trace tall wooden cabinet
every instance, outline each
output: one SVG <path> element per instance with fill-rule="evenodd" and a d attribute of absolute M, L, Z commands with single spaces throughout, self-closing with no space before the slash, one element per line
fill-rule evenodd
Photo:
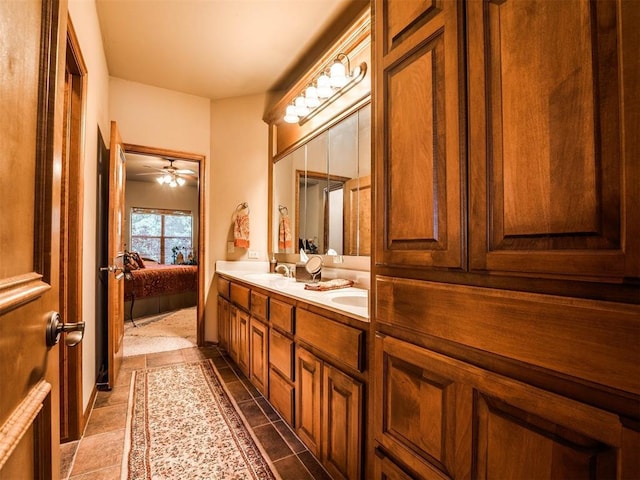
<path fill-rule="evenodd" d="M 640 472 L 640 360 L 640 135 L 640 56 L 640 5 L 628 0 L 587 1 L 509 0 L 428 1 L 374 0 L 374 180 L 375 190 L 372 329 L 375 339 L 372 374 L 375 382 L 370 403 L 370 452 L 376 478 L 638 478 Z"/>

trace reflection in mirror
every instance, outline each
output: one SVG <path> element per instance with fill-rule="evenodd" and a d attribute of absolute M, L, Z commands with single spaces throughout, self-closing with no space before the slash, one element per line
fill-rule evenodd
<path fill-rule="evenodd" d="M 308 253 L 326 254 L 330 249 L 339 255 L 370 255 L 371 248 L 370 217 L 371 159 L 370 104 L 367 104 L 276 162 L 273 171 L 273 193 L 274 217 L 273 230 L 275 237 L 276 253 L 296 253 L 302 248 Z M 296 214 L 284 219 L 279 207 L 285 207 Z M 286 242 L 287 227 L 291 233 L 292 241 Z"/>

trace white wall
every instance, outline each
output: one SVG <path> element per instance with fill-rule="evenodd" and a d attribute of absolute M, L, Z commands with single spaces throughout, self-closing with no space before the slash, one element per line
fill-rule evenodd
<path fill-rule="evenodd" d="M 207 218 L 212 231 L 208 244 L 210 257 L 216 260 L 247 260 L 249 250 L 257 251 L 260 261 L 268 261 L 267 242 L 268 186 L 268 127 L 262 120 L 265 101 L 265 94 L 211 101 L 211 176 L 210 191 L 212 195 Z M 227 242 L 232 239 L 232 217 L 237 205 L 246 201 L 250 208 L 250 249 L 237 249 L 232 253 L 227 253 Z M 206 306 L 206 339 L 217 342 L 216 296 L 215 285 L 213 285 Z"/>
<path fill-rule="evenodd" d="M 109 92 L 108 87 L 108 72 L 95 5 L 94 1 L 80 0 L 69 0 L 69 14 L 76 33 L 87 69 L 87 100 L 85 108 L 85 120 L 83 166 L 84 189 L 83 196 L 83 266 L 82 270 L 83 306 L 82 315 L 86 325 L 82 346 L 83 378 L 83 407 L 86 411 L 96 380 L 95 324 L 96 312 L 96 274 L 98 266 L 96 262 L 96 195 L 97 173 L 97 140 L 99 127 L 104 140 L 108 146 L 110 134 L 108 107 Z"/>

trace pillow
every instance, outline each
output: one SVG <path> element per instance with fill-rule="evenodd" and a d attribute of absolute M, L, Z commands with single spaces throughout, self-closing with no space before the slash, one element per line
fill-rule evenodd
<path fill-rule="evenodd" d="M 143 269 L 145 268 L 145 266 L 144 262 L 138 252 L 133 252 L 130 254 L 134 261 L 136 263 L 138 268 Z"/>
<path fill-rule="evenodd" d="M 137 270 L 139 267 L 134 257 L 134 254 L 130 253 L 126 253 L 124 257 L 124 265 L 125 269 L 132 270 Z"/>

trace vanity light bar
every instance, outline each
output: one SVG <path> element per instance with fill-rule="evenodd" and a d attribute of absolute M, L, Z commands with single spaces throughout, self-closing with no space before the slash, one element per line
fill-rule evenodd
<path fill-rule="evenodd" d="M 363 79 L 367 70 L 367 63 L 363 62 L 351 71 L 349 58 L 345 53 L 339 53 L 332 62 L 331 66 L 322 70 L 314 81 L 305 88 L 304 92 L 300 92 L 286 108 L 284 119 L 286 123 L 302 125 L 330 105 Z M 346 58 L 346 67 L 343 62 Z"/>

